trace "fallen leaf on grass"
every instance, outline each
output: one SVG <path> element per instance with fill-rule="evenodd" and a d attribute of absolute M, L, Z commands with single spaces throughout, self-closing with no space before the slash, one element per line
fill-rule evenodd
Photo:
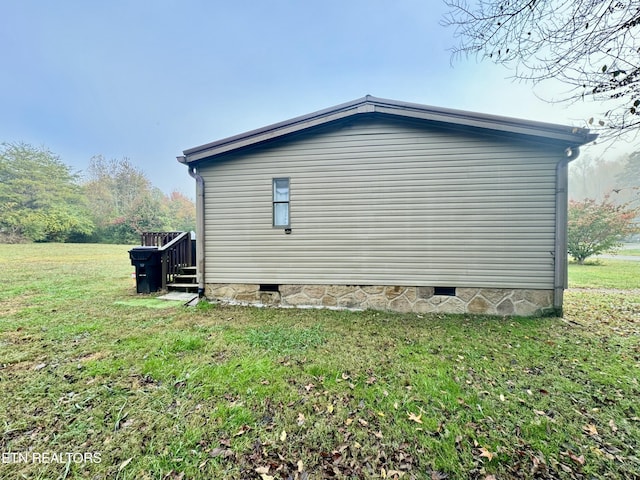
<path fill-rule="evenodd" d="M 298 415 L 297 422 L 298 426 L 302 426 L 305 422 L 306 419 L 305 418 L 304 414 L 300 413 Z"/>
<path fill-rule="evenodd" d="M 185 475 L 184 471 L 179 473 L 172 470 L 162 478 L 165 480 L 183 480 L 185 476 Z"/>
<path fill-rule="evenodd" d="M 287 436 L 287 434 L 285 430 L 283 430 L 280 435 L 280 441 L 283 442 L 286 440 Z"/>
<path fill-rule="evenodd" d="M 383 468 L 381 468 L 381 473 L 380 477 L 384 479 L 388 479 L 401 478 L 405 475 L 406 472 L 404 472 L 396 470 L 389 470 L 387 471 Z"/>
<path fill-rule="evenodd" d="M 386 472 L 387 478 L 402 478 L 406 473 L 406 472 L 395 470 L 390 470 Z"/>
<path fill-rule="evenodd" d="M 573 473 L 573 469 L 570 467 L 562 463 L 559 463 L 559 465 L 564 472 L 567 473 Z"/>
<path fill-rule="evenodd" d="M 608 424 L 609 424 L 609 426 L 614 433 L 617 432 L 618 429 L 613 419 L 611 419 Z"/>
<path fill-rule="evenodd" d="M 546 465 L 546 461 L 543 454 L 541 452 L 539 457 L 535 455 L 532 455 L 531 459 L 533 464 L 531 469 L 531 473 L 534 474 L 545 469 Z"/>
<path fill-rule="evenodd" d="M 215 447 L 217 448 L 213 448 L 209 453 L 210 456 L 214 458 L 222 455 L 226 450 L 225 448 L 219 447 Z"/>
<path fill-rule="evenodd" d="M 589 435 L 594 436 L 598 435 L 598 431 L 596 426 L 592 424 L 588 424 L 583 427 L 583 431 Z"/>
<path fill-rule="evenodd" d="M 275 480 L 275 477 L 271 475 L 268 475 L 269 471 L 269 467 L 268 465 L 265 467 L 260 467 L 256 468 L 255 472 L 259 475 L 262 480 Z"/>
<path fill-rule="evenodd" d="M 133 457 L 132 457 L 122 462 L 118 468 L 118 472 L 120 472 L 132 461 Z"/>
<path fill-rule="evenodd" d="M 484 447 L 480 447 L 479 449 L 480 451 L 480 457 L 484 457 L 488 459 L 490 461 L 493 459 L 494 455 L 494 454 Z"/>
<path fill-rule="evenodd" d="M 234 434 L 235 437 L 240 436 L 251 430 L 251 427 L 247 425 L 243 425 L 239 430 L 239 431 Z"/>
<path fill-rule="evenodd" d="M 417 415 L 413 414 L 415 413 L 409 412 L 406 414 L 408 415 L 408 419 L 417 423 L 422 424 L 421 415 L 423 414 Z"/>
<path fill-rule="evenodd" d="M 572 452 L 568 450 L 567 454 L 571 460 L 577 464 L 582 465 L 584 465 L 585 461 L 585 459 L 583 455 L 577 456 Z"/>

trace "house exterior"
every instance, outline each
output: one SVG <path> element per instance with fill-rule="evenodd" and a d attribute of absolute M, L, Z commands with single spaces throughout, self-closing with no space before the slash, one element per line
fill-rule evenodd
<path fill-rule="evenodd" d="M 367 97 L 184 151 L 179 161 L 187 165 L 197 184 L 198 230 L 198 279 L 201 294 L 209 298 L 282 305 L 363 308 L 409 312 L 477 313 L 503 315 L 535 315 L 560 312 L 566 281 L 567 163 L 577 157 L 580 146 L 596 138 L 588 130 Z"/>

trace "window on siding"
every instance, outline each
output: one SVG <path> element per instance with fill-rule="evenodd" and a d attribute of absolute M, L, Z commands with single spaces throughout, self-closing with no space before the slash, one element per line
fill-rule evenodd
<path fill-rule="evenodd" d="M 288 228 L 290 227 L 290 178 L 273 178 L 273 227 Z"/>

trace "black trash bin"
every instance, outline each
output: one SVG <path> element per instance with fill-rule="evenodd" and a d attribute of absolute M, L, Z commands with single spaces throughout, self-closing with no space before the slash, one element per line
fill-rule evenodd
<path fill-rule="evenodd" d="M 131 263 L 136 268 L 136 281 L 137 293 L 150 293 L 158 291 L 162 288 L 162 275 L 161 254 L 156 246 L 140 247 L 136 247 L 129 251 Z"/>

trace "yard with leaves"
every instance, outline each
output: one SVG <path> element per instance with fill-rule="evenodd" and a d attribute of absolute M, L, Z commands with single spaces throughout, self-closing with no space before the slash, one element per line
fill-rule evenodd
<path fill-rule="evenodd" d="M 240 479 L 401 478 L 405 479 L 640 478 L 640 384 L 640 274 L 616 282 L 617 273 L 638 268 L 632 263 L 600 259 L 600 266 L 570 266 L 571 289 L 565 293 L 565 318 L 508 318 L 239 307 L 203 304 L 193 308 L 136 295 L 126 246 L 102 245 L 37 244 L 0 246 L 0 266 L 6 277 L 0 296 L 0 372 L 2 427 L 0 478 L 60 479 L 168 479 L 221 478 Z M 89 461 L 77 461 L 73 453 L 93 454 Z M 20 454 L 29 461 L 18 461 L 7 453 Z M 580 268 L 600 268 L 589 276 Z M 606 286 L 593 278 L 607 277 Z"/>

